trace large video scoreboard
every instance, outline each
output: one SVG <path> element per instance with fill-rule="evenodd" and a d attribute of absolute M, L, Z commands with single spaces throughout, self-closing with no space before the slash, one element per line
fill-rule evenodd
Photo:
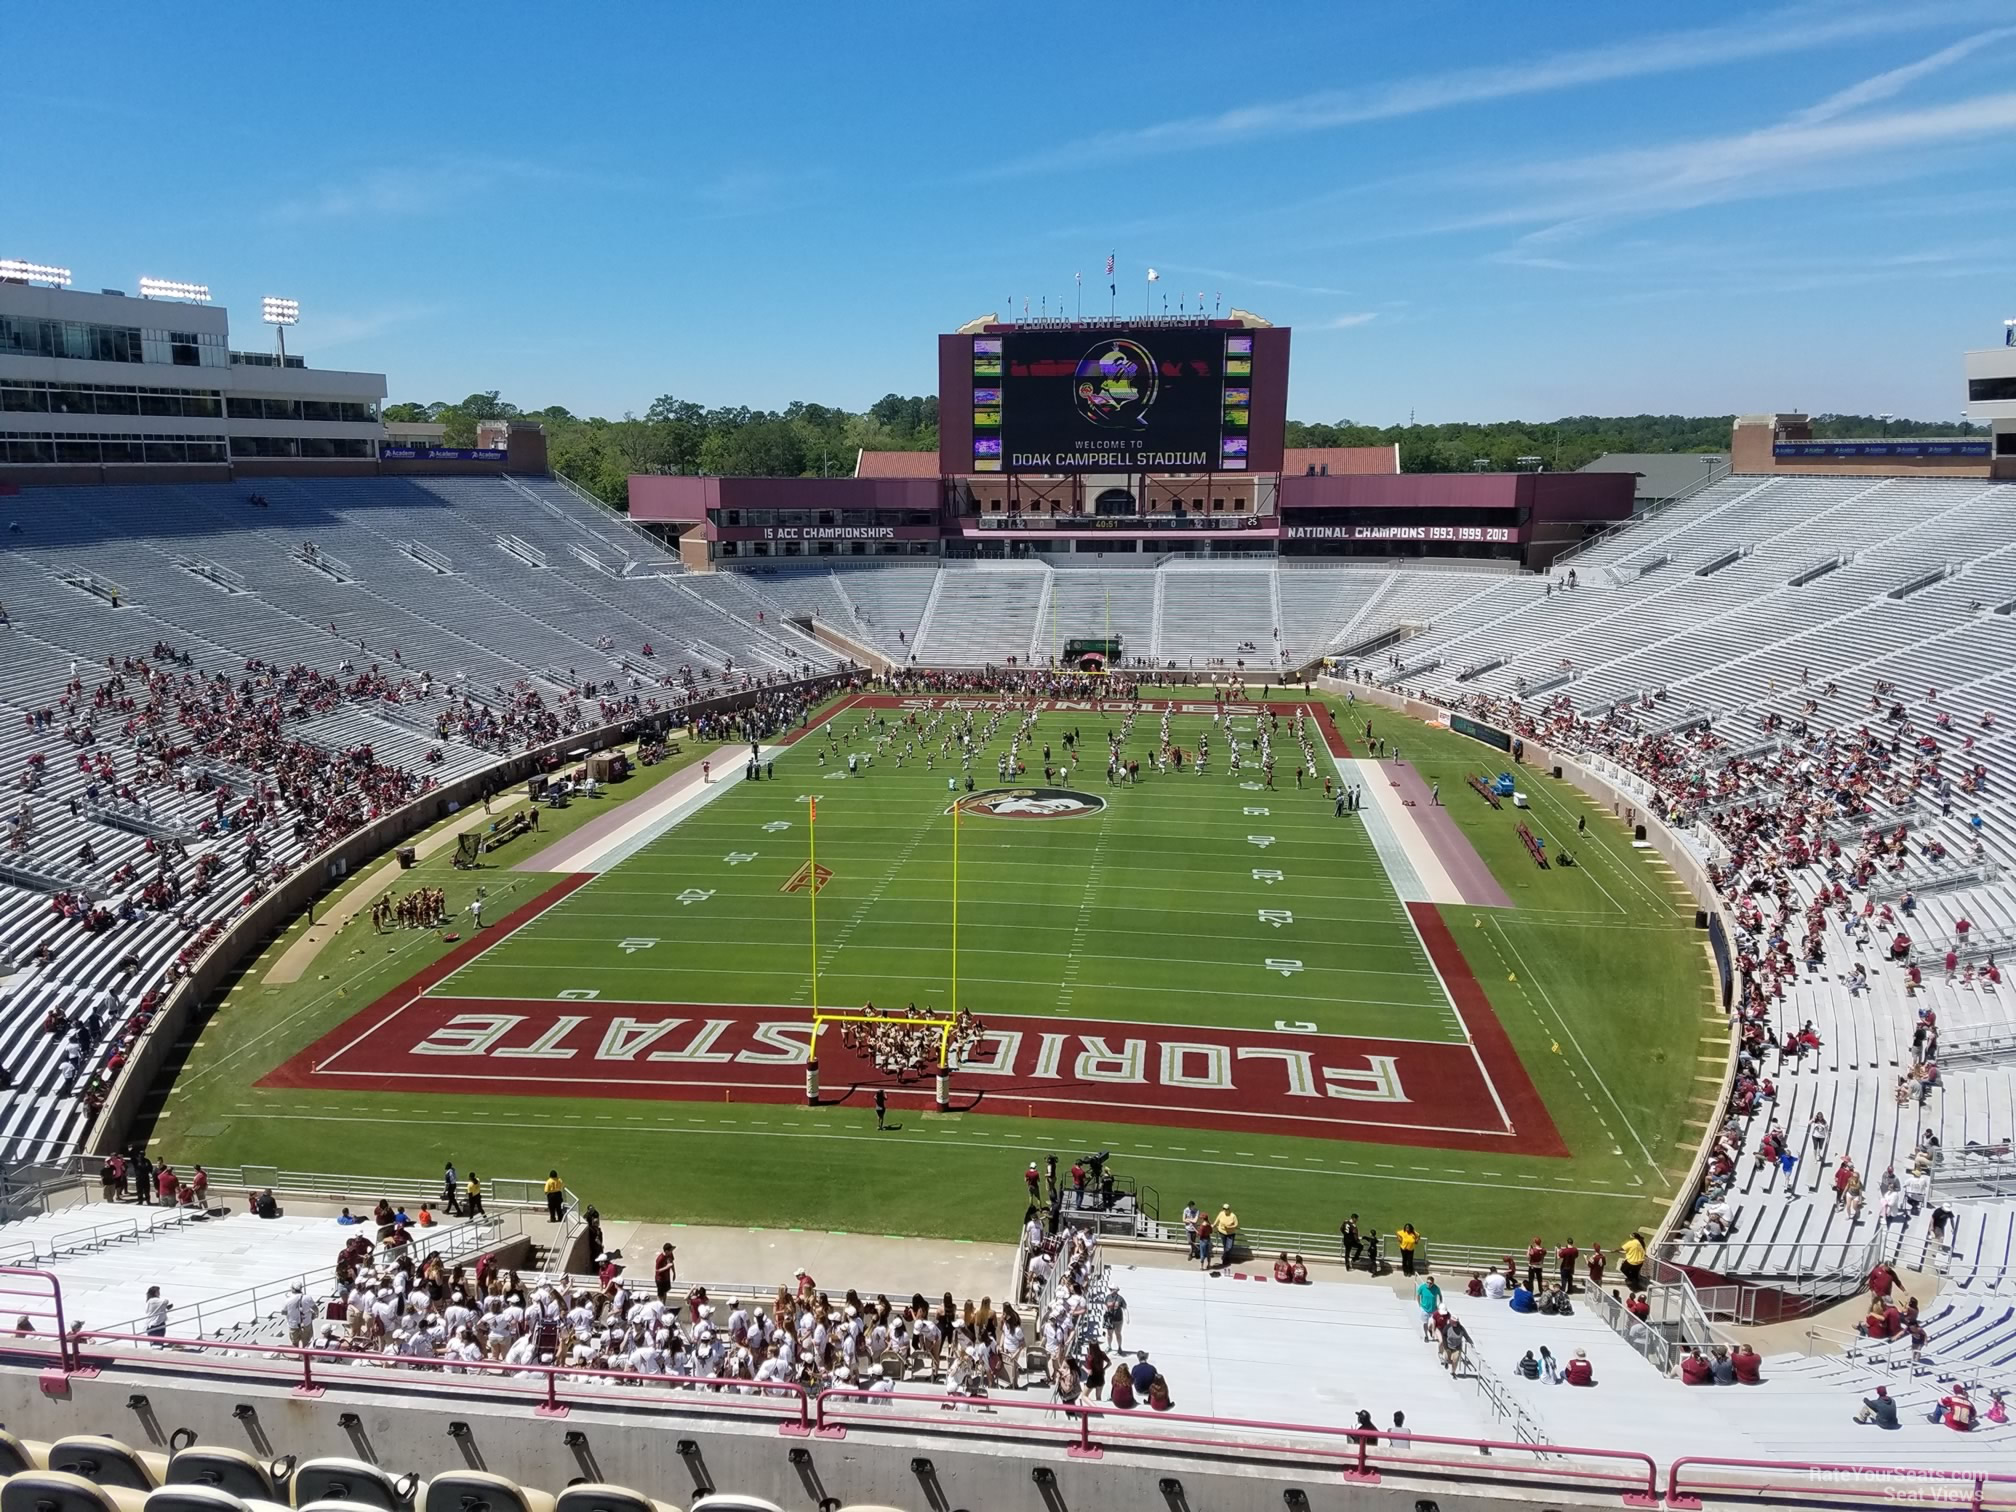
<path fill-rule="evenodd" d="M 1278 469 L 1287 332 L 1216 322 L 1001 327 L 944 341 L 940 401 L 970 390 L 970 453 L 960 456 L 945 447 L 947 469 L 976 473 L 1207 473 Z M 1279 337 L 1279 361 L 1267 361 L 1271 337 Z"/>

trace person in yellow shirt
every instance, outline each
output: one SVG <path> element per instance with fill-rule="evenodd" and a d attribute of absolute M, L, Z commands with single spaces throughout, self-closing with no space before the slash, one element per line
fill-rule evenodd
<path fill-rule="evenodd" d="M 1642 1273 L 1648 1257 L 1642 1232 L 1634 1231 L 1619 1248 L 1621 1268 L 1628 1290 L 1634 1293 L 1643 1289 Z"/>
<path fill-rule="evenodd" d="M 1403 1223 L 1396 1233 L 1396 1237 L 1401 1255 L 1402 1271 L 1404 1275 L 1411 1276 L 1415 1274 L 1416 1252 L 1421 1236 L 1411 1223 Z"/>
<path fill-rule="evenodd" d="M 544 1192 L 550 1221 L 556 1223 L 562 1221 L 565 1188 L 564 1183 L 558 1176 L 557 1170 L 549 1170 L 549 1176 L 544 1184 Z"/>
<path fill-rule="evenodd" d="M 1219 1241 L 1224 1263 L 1231 1263 L 1240 1221 L 1228 1204 L 1221 1204 L 1221 1209 L 1211 1225 Z"/>
<path fill-rule="evenodd" d="M 464 1192 L 467 1214 L 472 1218 L 483 1215 L 482 1196 L 482 1187 L 477 1173 L 472 1170 Z"/>

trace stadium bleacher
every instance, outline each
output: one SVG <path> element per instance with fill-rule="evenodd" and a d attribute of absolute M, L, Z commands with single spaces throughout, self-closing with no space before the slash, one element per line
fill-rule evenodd
<path fill-rule="evenodd" d="M 1043 660 L 1061 639 L 1119 634 L 1125 659 L 1272 675 L 1330 654 L 1374 680 L 1503 717 L 1533 738 L 1631 776 L 1740 901 L 1767 878 L 1792 919 L 1823 919 L 1821 958 L 1773 967 L 1770 914 L 1735 943 L 1769 985 L 1759 1007 L 1775 1095 L 1733 1118 L 1740 1156 L 1720 1205 L 1727 1238 L 1695 1222 L 1669 1253 L 1702 1273 L 1793 1289 L 1824 1273 L 1839 1283 L 1880 1255 L 1903 1265 L 1929 1325 L 1922 1362 L 1879 1340 L 1767 1358 L 1768 1422 L 1723 1392 L 1672 1408 L 1673 1387 L 1594 1315 L 1556 1325 L 1561 1343 L 1600 1358 L 1598 1395 L 1512 1387 L 1547 1437 L 1682 1453 L 1709 1437 L 1727 1454 L 1866 1456 L 1853 1401 L 1882 1380 L 1916 1421 L 1881 1452 L 1929 1464 L 2016 1465 L 2001 1424 L 1963 1440 L 1919 1422 L 1952 1381 L 2016 1391 L 2016 990 L 1990 970 L 2016 922 L 2006 871 L 2016 856 L 2016 749 L 2006 697 L 2016 690 L 2016 488 L 1952 479 L 1737 477 L 1598 541 L 1543 577 L 1420 568 L 1182 561 L 1153 568 L 1054 568 L 1042 562 L 808 566 L 702 576 L 550 479 L 273 481 L 258 511 L 232 486 L 39 490 L 0 549 L 0 776 L 14 845 L 0 856 L 0 1061 L 16 1078 L 0 1121 L 6 1163 L 64 1154 L 80 1128 L 77 1079 L 48 1020 L 112 999 L 121 1018 L 192 940 L 238 907 L 245 877 L 296 865 L 310 842 L 275 823 L 203 835 L 214 805 L 89 696 L 129 657 L 190 677 L 244 680 L 252 660 L 356 681 L 374 663 L 381 677 L 289 716 L 287 735 L 333 753 L 367 746 L 387 769 L 444 777 L 481 769 L 502 737 L 465 734 L 470 707 L 571 709 L 588 681 L 653 700 L 836 666 L 836 656 L 793 625 L 809 615 L 902 661 L 961 667 Z M 167 839 L 217 854 L 219 884 L 180 905 L 86 933 L 52 901 L 67 891 L 113 901 Z M 1830 816 L 1815 776 L 1870 730 L 1881 739 L 1861 812 Z M 1885 957 L 1889 925 L 1850 937 L 1837 883 L 1855 907 L 1895 905 L 1921 972 Z M 1932 1084 L 1900 1087 L 1928 1009 L 1950 1053 Z M 1524 1322 L 1488 1317 L 1472 1329 L 1500 1376 Z M 1845 1156 L 1869 1183 L 1862 1213 L 1834 1201 L 1833 1172 Z M 1913 1176 L 1915 1199 L 1885 1219 L 1875 1199 L 1883 1171 Z M 1837 841 L 1842 861 L 1783 855 L 1786 834 Z M 1774 1124 L 1797 1153 L 1791 1170 L 1755 1158 Z M 130 1235 L 124 1250 L 167 1256 L 181 1232 Z M 1859 852 L 1903 831 L 1867 874 L 1848 875 Z M 1795 1058 L 1775 1048 L 1810 1022 L 1819 1044 Z M 1479 1434 L 1498 1416 L 1434 1397 Z M 108 756 L 116 781 L 77 763 Z M 91 745 L 63 739 L 88 718 Z M 37 1238 L 8 1224 L 0 1245 Z"/>
<path fill-rule="evenodd" d="M 290 710 L 286 736 L 328 753 L 369 749 L 380 767 L 449 782 L 524 744 L 532 733 L 581 729 L 624 699 L 634 708 L 671 708 L 697 695 L 833 670 L 841 659 L 770 612 L 767 603 L 730 580 L 695 586 L 655 542 L 552 479 L 264 480 L 258 507 L 238 485 L 37 489 L 32 511 L 13 500 L 0 561 L 0 783 L 6 784 L 0 874 L 0 1058 L 13 1086 L 0 1111 L 0 1165 L 61 1157 L 80 1133 L 88 1081 L 121 1054 L 121 1026 L 179 956 L 314 848 L 284 814 L 220 826 L 207 784 L 221 777 L 236 809 L 272 781 L 205 750 L 162 757 L 159 735 L 131 730 L 128 709 L 92 703 L 117 664 L 135 697 L 153 671 L 244 684 L 254 665 L 306 669 L 349 686 L 345 696 Z M 156 871 L 168 839 L 215 873 L 178 888 L 172 907 L 121 907 Z M 106 927 L 85 929 L 59 907 L 59 894 L 107 906 Z M 67 1053 L 80 1011 L 96 1020 L 75 1064 Z"/>

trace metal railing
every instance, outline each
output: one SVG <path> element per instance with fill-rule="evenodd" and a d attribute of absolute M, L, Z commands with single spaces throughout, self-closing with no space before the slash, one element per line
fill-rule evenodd
<path fill-rule="evenodd" d="M 1626 520 L 1619 521 L 1556 555 L 1550 564 L 1550 571 L 1572 562 L 1590 550 L 1624 532 L 1655 519 L 1727 478 L 1733 469 L 1729 460 L 1722 460 L 1704 470 L 1703 476 L 1663 501 L 1659 501 Z"/>
<path fill-rule="evenodd" d="M 335 1285 L 335 1266 L 325 1265 L 175 1307 L 175 1324 L 191 1323 L 200 1339 L 213 1324 L 257 1323 L 263 1318 L 262 1305 L 283 1306 L 297 1282 L 309 1294 L 318 1295 Z M 523 1235 L 523 1214 L 513 1211 L 459 1224 L 431 1237 L 425 1230 L 416 1230 L 426 1241 L 417 1240 L 409 1247 L 418 1256 L 433 1254 L 452 1266 Z M 144 1318 L 138 1316 L 107 1325 L 110 1333 L 138 1333 L 144 1329 Z"/>
<path fill-rule="evenodd" d="M 564 1418 L 576 1409 L 649 1407 L 667 1415 L 722 1418 L 768 1426 L 782 1436 L 843 1440 L 851 1433 L 899 1429 L 936 1440 L 1055 1445 L 1075 1459 L 1096 1460 L 1113 1451 L 1196 1463 L 1202 1459 L 1321 1468 L 1357 1484 L 1377 1484 L 1382 1473 L 1611 1492 L 1635 1506 L 1656 1505 L 1660 1466 L 1643 1452 L 1259 1420 L 1027 1399 L 835 1387 L 816 1392 L 792 1382 L 728 1382 L 719 1378 L 635 1373 L 561 1364 L 434 1361 L 425 1369 L 397 1356 L 277 1345 L 215 1342 L 110 1331 L 64 1330 L 55 1279 L 30 1272 L 13 1274 L 51 1287 L 39 1318 L 56 1324 L 9 1337 L 11 1354 L 34 1357 L 61 1374 L 121 1373 L 233 1381 L 315 1398 L 331 1388 L 367 1389 L 379 1400 L 475 1400 L 524 1405 L 540 1418 Z"/>
<path fill-rule="evenodd" d="M 654 1408 L 673 1420 L 719 1419 L 766 1427 L 779 1436 L 843 1441 L 852 1433 L 897 1430 L 934 1441 L 1061 1449 L 1069 1458 L 1094 1461 L 1118 1452 L 1171 1464 L 1267 1464 L 1322 1469 L 1348 1484 L 1372 1486 L 1389 1474 L 1474 1488 L 1479 1483 L 1619 1495 L 1626 1505 L 1696 1512 L 1709 1501 L 1755 1505 L 1761 1501 L 1839 1505 L 1881 1500 L 1968 1507 L 1973 1512 L 2016 1512 L 2016 1476 L 1982 1471 L 1688 1455 L 1662 1464 L 1641 1451 L 1364 1429 L 1028 1399 L 845 1387 L 814 1391 L 792 1382 L 750 1382 L 489 1360 L 419 1364 L 393 1356 L 275 1345 L 237 1344 L 68 1328 L 58 1279 L 44 1271 L 0 1268 L 0 1297 L 8 1314 L 28 1317 L 31 1329 L 6 1339 L 10 1353 L 65 1376 L 115 1370 L 136 1376 L 233 1381 L 312 1398 L 331 1388 L 367 1388 L 377 1399 L 514 1403 L 547 1420 L 598 1408 Z"/>
<path fill-rule="evenodd" d="M 1910 1468 L 1783 1460 L 1759 1460 L 1688 1455 L 1670 1463 L 1665 1489 L 1665 1505 L 1676 1512 L 1696 1512 L 1708 1497 L 1753 1505 L 1762 1498 L 1833 1505 L 1914 1505 L 1970 1508 L 1972 1512 L 2001 1512 L 2016 1507 L 2016 1476 L 1965 1469 Z M 1725 1477 L 1703 1472 L 1714 1471 L 1754 1472 Z"/>

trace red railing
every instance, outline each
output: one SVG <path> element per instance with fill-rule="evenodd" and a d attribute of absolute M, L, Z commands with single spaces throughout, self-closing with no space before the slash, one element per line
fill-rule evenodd
<path fill-rule="evenodd" d="M 1662 1501 L 1659 1465 L 1644 1452 L 1367 1430 L 1032 1400 L 833 1387 L 815 1394 L 794 1383 L 741 1383 L 727 1391 L 719 1379 L 494 1361 L 416 1363 L 394 1356 L 280 1345 L 72 1330 L 65 1317 L 59 1277 L 42 1270 L 0 1267 L 0 1357 L 26 1358 L 61 1376 L 96 1376 L 103 1368 L 260 1381 L 312 1398 L 334 1385 L 421 1396 L 519 1401 L 540 1417 L 565 1417 L 573 1408 L 644 1408 L 767 1423 L 780 1435 L 842 1439 L 851 1432 L 902 1431 L 937 1436 L 1051 1442 L 1075 1459 L 1098 1459 L 1109 1451 L 1309 1464 L 1354 1483 L 1375 1484 L 1386 1474 L 1608 1491 L 1632 1506 L 1655 1507 Z M 1877 1498 L 1980 1512 L 2016 1512 L 2016 1474 L 1687 1455 L 1667 1467 L 1662 1500 L 1677 1512 L 1692 1512 L 1710 1499 L 1831 1502 Z"/>
<path fill-rule="evenodd" d="M 253 1379 L 289 1389 L 294 1396 L 319 1397 L 331 1386 L 352 1387 L 367 1383 L 372 1389 L 438 1396 L 476 1395 L 484 1400 L 519 1400 L 541 1417 L 565 1417 L 572 1407 L 678 1406 L 701 1415 L 719 1413 L 774 1422 L 782 1435 L 809 1436 L 813 1431 L 812 1394 L 794 1382 L 736 1383 L 745 1389 L 724 1392 L 720 1378 L 644 1374 L 567 1365 L 491 1361 L 431 1361 L 421 1365 L 400 1356 L 271 1344 L 81 1331 L 53 1340 L 37 1332 L 26 1339 L 56 1344 L 56 1363 L 67 1372 L 89 1377 L 106 1368 Z"/>
<path fill-rule="evenodd" d="M 1382 1474 L 1451 1471 L 1503 1480 L 1529 1478 L 1555 1487 L 1567 1483 L 1619 1492 L 1630 1506 L 1658 1504 L 1658 1465 L 1643 1452 L 1451 1437 L 1153 1411 L 998 1398 L 879 1392 L 858 1388 L 830 1388 L 813 1397 L 816 1437 L 843 1438 L 850 1427 L 864 1432 L 899 1427 L 916 1431 L 1006 1436 L 1025 1443 L 1033 1435 L 1066 1442 L 1070 1458 L 1098 1459 L 1109 1449 L 1258 1456 L 1272 1461 L 1293 1459 L 1316 1463 L 1349 1481 L 1377 1484 Z M 1481 1456 L 1511 1452 L 1534 1457 L 1531 1465 L 1504 1465 Z M 1007 1414 L 1007 1419 L 990 1423 L 975 1414 Z M 1468 1451 L 1458 1457 L 1438 1453 L 1442 1448 Z M 968 1414 L 947 1420 L 947 1410 Z M 916 1406 L 937 1409 L 919 1416 Z"/>
<path fill-rule="evenodd" d="M 1666 1506 L 1686 1512 L 1703 1507 L 1703 1498 L 1719 1496 L 1753 1501 L 1764 1498 L 1798 1501 L 1890 1503 L 1923 1507 L 1968 1508 L 1972 1512 L 2003 1512 L 2016 1507 L 2016 1475 L 1987 1473 L 1963 1469 L 1910 1468 L 1781 1460 L 1774 1461 L 1688 1455 L 1674 1461 L 1668 1470 Z M 1759 1472 L 1722 1478 L 1701 1471 Z"/>

